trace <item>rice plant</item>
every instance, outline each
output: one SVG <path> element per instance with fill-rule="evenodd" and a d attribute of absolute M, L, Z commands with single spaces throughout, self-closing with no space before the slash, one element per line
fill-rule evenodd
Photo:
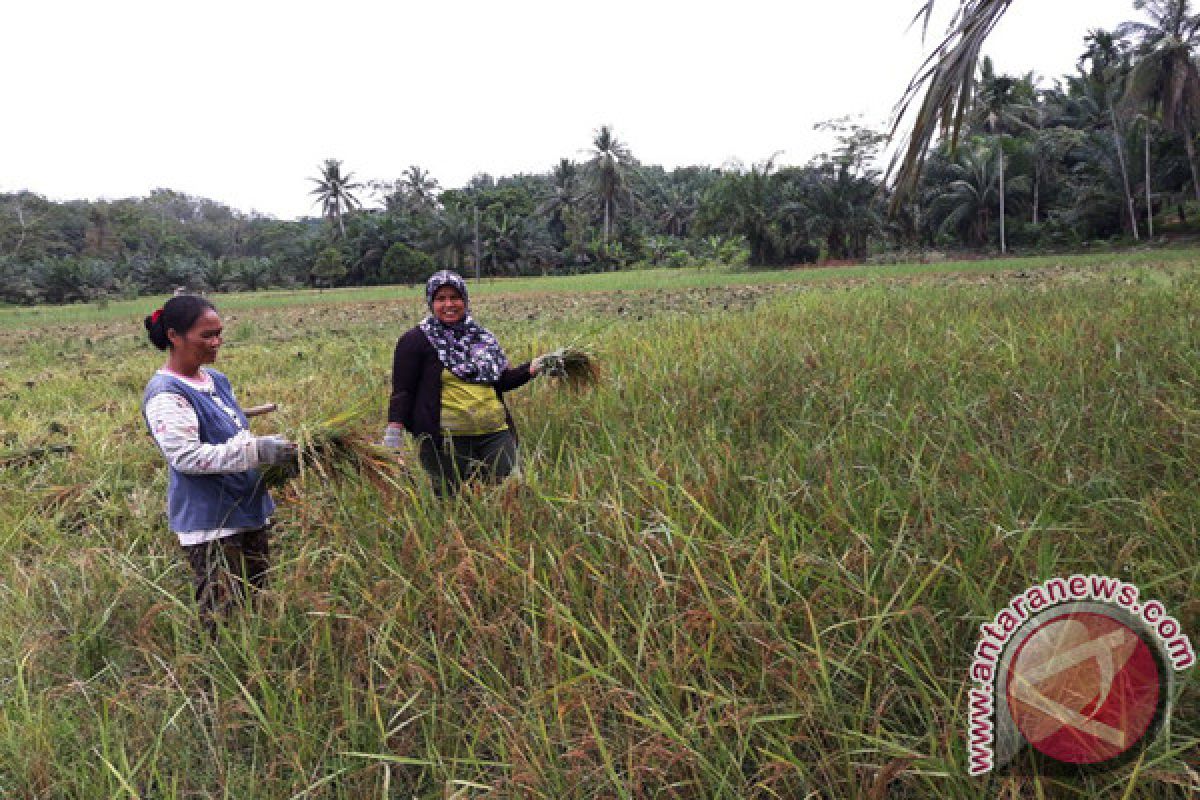
<path fill-rule="evenodd" d="M 138 415 L 141 388 L 162 358 L 142 340 L 134 319 L 98 318 L 64 337 L 61 325 L 0 328 L 0 439 L 9 454 L 64 441 L 47 426 L 59 424 L 73 448 L 9 464 L 0 477 L 0 797 L 468 798 L 1187 797 L 1199 792 L 1200 688 L 1196 670 L 1180 674 L 1170 724 L 1141 760 L 1104 775 L 995 775 L 989 783 L 965 776 L 966 672 L 980 624 L 1026 586 L 1054 575 L 1112 573 L 1136 583 L 1170 609 L 1194 640 L 1200 633 L 1200 275 L 1194 253 L 1153 262 L 1154 253 L 1060 266 L 981 262 L 974 273 L 820 280 L 811 273 L 724 310 L 737 287 L 723 287 L 631 317 L 630 298 L 592 297 L 568 314 L 529 319 L 527 299 L 481 294 L 477 310 L 512 352 L 537 352 L 539 342 L 585 340 L 604 377 L 581 394 L 535 383 L 506 397 L 519 429 L 523 477 L 442 500 L 370 445 L 383 429 L 396 324 L 393 308 L 321 300 L 283 307 L 239 297 L 239 331 L 218 362 L 246 405 L 278 401 L 280 412 L 251 422 L 256 431 L 287 434 L 302 445 L 303 473 L 279 492 L 270 586 L 252 612 L 231 618 L 212 643 L 197 624 L 186 567 L 165 522 L 165 468 Z"/>

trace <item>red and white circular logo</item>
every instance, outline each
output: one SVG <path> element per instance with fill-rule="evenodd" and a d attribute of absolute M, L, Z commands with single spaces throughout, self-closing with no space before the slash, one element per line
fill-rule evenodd
<path fill-rule="evenodd" d="M 1033 627 L 1018 645 L 1009 664 L 1005 694 L 1011 718 L 1023 738 L 1042 755 L 1067 765 L 1096 766 L 1119 759 L 1134 750 L 1153 733 L 1167 698 L 1162 666 L 1157 652 L 1133 626 L 1104 611 L 1074 611 L 1052 616 Z"/>

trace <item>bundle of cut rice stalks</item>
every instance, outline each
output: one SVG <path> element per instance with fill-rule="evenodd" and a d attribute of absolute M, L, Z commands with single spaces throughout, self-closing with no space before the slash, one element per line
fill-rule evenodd
<path fill-rule="evenodd" d="M 547 376 L 554 379 L 556 383 L 573 390 L 580 390 L 594 386 L 600 380 L 600 369 L 596 358 L 583 349 L 567 346 L 544 355 L 542 368 Z"/>
<path fill-rule="evenodd" d="M 322 483 L 346 479 L 367 481 L 381 491 L 401 488 L 403 479 L 407 472 L 394 452 L 371 442 L 367 436 L 359 432 L 366 414 L 358 411 L 348 411 L 318 423 L 301 426 L 292 437 L 298 447 L 298 460 L 295 466 L 266 466 L 260 470 L 263 483 L 270 488 L 279 488 L 293 479 L 310 473 L 318 476 Z"/>

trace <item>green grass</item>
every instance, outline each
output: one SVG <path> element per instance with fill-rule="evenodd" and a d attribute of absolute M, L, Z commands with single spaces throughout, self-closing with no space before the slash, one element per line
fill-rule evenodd
<path fill-rule="evenodd" d="M 1140 764 L 1088 779 L 965 777 L 965 676 L 978 627 L 1018 592 L 1053 575 L 1100 572 L 1135 582 L 1200 636 L 1200 276 L 1192 254 L 1154 253 L 1039 264 L 1042 275 L 857 284 L 858 272 L 756 295 L 754 305 L 694 313 L 660 301 L 667 280 L 730 280 L 717 274 L 649 273 L 479 287 L 479 314 L 515 357 L 582 342 L 603 361 L 605 380 L 590 394 L 565 394 L 539 382 L 510 396 L 522 440 L 525 479 L 437 504 L 421 476 L 400 492 L 308 478 L 281 501 L 272 586 L 258 614 L 235 618 L 215 646 L 198 636 L 183 560 L 163 524 L 164 467 L 137 419 L 140 388 L 162 357 L 133 332 L 115 334 L 111 315 L 64 338 L 55 328 L 9 331 L 0 380 L 0 440 L 11 450 L 70 442 L 76 449 L 0 475 L 0 797 L 630 797 L 1190 797 L 1200 756 L 1200 688 L 1195 669 L 1181 676 L 1171 727 Z M 245 405 L 272 400 L 283 408 L 255 428 L 285 431 L 363 404 L 380 409 L 363 430 L 381 432 L 393 341 L 421 310 L 326 304 L 332 291 L 295 306 L 218 304 L 237 315 L 221 363 Z M 584 286 L 629 296 L 569 307 Z M 1034 270 L 1023 262 L 960 265 L 983 274 Z M 828 276 L 806 271 L 776 276 L 788 283 Z M 560 309 L 529 320 L 527 309 Z"/>

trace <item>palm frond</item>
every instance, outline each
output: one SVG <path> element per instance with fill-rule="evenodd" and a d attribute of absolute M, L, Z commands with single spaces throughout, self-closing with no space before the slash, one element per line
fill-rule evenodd
<path fill-rule="evenodd" d="M 950 136 L 952 149 L 956 146 L 965 115 L 970 105 L 976 66 L 983 43 L 1011 4 L 1012 0 L 960 0 L 960 7 L 952 19 L 947 34 L 918 69 L 897 106 L 891 134 L 894 138 L 911 110 L 916 109 L 911 128 L 888 168 L 887 178 L 893 185 L 892 210 L 896 209 L 915 193 L 927 153 L 938 132 Z M 917 17 L 924 15 L 927 22 L 935 0 L 927 0 Z"/>

